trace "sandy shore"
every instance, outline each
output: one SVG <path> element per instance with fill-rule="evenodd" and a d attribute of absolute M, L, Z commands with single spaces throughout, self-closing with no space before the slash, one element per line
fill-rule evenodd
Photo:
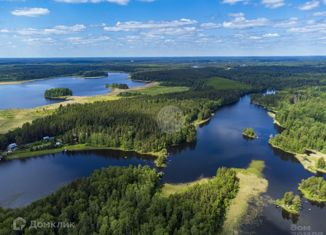
<path fill-rule="evenodd" d="M 3 81 L 1 82 L 0 80 L 0 85 L 10 85 L 21 84 L 34 81 L 36 80 L 24 80 L 22 81 Z"/>

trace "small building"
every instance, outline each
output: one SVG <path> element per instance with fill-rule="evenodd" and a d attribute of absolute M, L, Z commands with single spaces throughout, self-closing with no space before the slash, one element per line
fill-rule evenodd
<path fill-rule="evenodd" d="M 17 149 L 17 144 L 16 143 L 12 143 L 8 145 L 7 150 L 9 152 L 11 152 Z"/>

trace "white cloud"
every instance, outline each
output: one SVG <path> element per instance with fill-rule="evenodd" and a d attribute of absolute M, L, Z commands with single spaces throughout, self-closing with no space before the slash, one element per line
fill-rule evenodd
<path fill-rule="evenodd" d="M 191 35 L 197 31 L 196 27 L 181 27 L 179 28 L 161 28 L 152 30 L 148 32 L 144 33 L 144 35 L 149 36 L 182 36 Z"/>
<path fill-rule="evenodd" d="M 298 24 L 298 18 L 294 17 L 292 17 L 287 20 L 277 22 L 273 25 L 275 26 L 273 27 L 286 28 L 292 27 Z"/>
<path fill-rule="evenodd" d="M 15 31 L 19 34 L 22 35 L 60 35 L 74 33 L 80 32 L 85 30 L 86 28 L 87 27 L 82 24 L 78 24 L 70 26 L 63 25 L 59 25 L 52 28 L 39 29 L 31 28 L 27 28 Z"/>
<path fill-rule="evenodd" d="M 322 11 L 324 12 L 316 12 L 312 15 L 314 16 L 318 16 L 316 17 L 322 16 L 326 16 L 326 11 Z M 326 2 L 325 3 L 326 5 Z"/>
<path fill-rule="evenodd" d="M 48 9 L 44 8 L 24 8 L 20 9 L 17 9 L 11 12 L 12 15 L 18 16 L 35 17 L 49 14 L 51 12 Z"/>
<path fill-rule="evenodd" d="M 249 39 L 254 40 L 260 40 L 268 38 L 275 38 L 281 36 L 277 33 L 268 33 L 258 36 L 257 35 L 253 36 L 249 36 Z"/>
<path fill-rule="evenodd" d="M 7 29 L 0 29 L 0 33 L 8 33 L 11 32 Z"/>
<path fill-rule="evenodd" d="M 274 9 L 277 8 L 284 6 L 285 4 L 284 0 L 262 0 L 262 2 L 261 2 L 265 7 Z"/>
<path fill-rule="evenodd" d="M 298 33 L 326 33 L 326 23 L 322 22 L 323 23 L 316 23 L 310 22 L 310 23 L 304 26 L 300 27 L 294 27 L 289 29 L 289 32 Z"/>
<path fill-rule="evenodd" d="M 101 43 L 111 40 L 110 39 L 110 37 L 106 36 L 99 36 L 97 37 L 90 37 L 86 38 L 78 37 L 70 37 L 65 39 L 65 41 L 67 41 L 73 44 L 77 45 L 94 44 L 102 42 Z"/>
<path fill-rule="evenodd" d="M 116 32 L 123 31 L 144 30 L 154 29 L 167 28 L 174 28 L 188 26 L 193 25 L 197 23 L 197 21 L 188 19 L 179 19 L 181 20 L 167 21 L 154 21 L 142 22 L 136 21 L 118 22 L 113 26 L 105 26 L 104 29 L 106 31 Z"/>
<path fill-rule="evenodd" d="M 303 11 L 311 10 L 317 8 L 320 4 L 321 3 L 317 0 L 311 0 L 313 1 L 309 1 L 305 3 L 298 8 L 301 10 L 305 10 Z"/>
<path fill-rule="evenodd" d="M 223 26 L 224 28 L 239 29 L 249 28 L 258 27 L 264 26 L 268 24 L 268 19 L 264 18 L 259 18 L 250 20 L 245 18 L 245 15 L 242 13 L 238 13 L 234 14 L 230 14 L 231 18 L 232 17 L 234 18 L 230 21 L 227 21 L 223 22 Z"/>
<path fill-rule="evenodd" d="M 247 0 L 223 0 L 222 3 L 227 4 L 233 5 L 240 2 L 245 2 L 246 4 Z"/>
<path fill-rule="evenodd" d="M 272 38 L 281 36 L 277 33 L 267 33 L 263 35 L 261 36 L 265 38 Z"/>
<path fill-rule="evenodd" d="M 23 41 L 29 44 L 42 43 L 53 43 L 56 41 L 53 38 L 49 37 L 42 38 L 38 38 L 32 37 L 34 38 L 27 38 L 23 39 Z"/>
<path fill-rule="evenodd" d="M 201 28 L 206 29 L 216 29 L 221 27 L 223 25 L 216 23 L 209 22 L 207 23 L 202 23 L 200 26 Z"/>

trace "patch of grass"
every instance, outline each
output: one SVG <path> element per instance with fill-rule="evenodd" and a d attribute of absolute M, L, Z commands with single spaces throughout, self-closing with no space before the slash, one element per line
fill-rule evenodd
<path fill-rule="evenodd" d="M 46 109 L 39 108 L 35 108 L 37 109 L 16 109 L 4 110 L 0 110 L 0 134 L 2 134 L 21 126 L 25 123 L 27 122 L 31 122 L 36 119 L 50 114 L 53 113 L 53 110 L 45 108 Z"/>
<path fill-rule="evenodd" d="M 247 169 L 235 169 L 235 170 L 244 174 L 252 174 L 258 177 L 263 177 L 263 172 L 262 174 L 264 167 L 265 169 L 265 162 L 263 161 L 253 160 L 250 164 Z"/>
<path fill-rule="evenodd" d="M 218 77 L 214 77 L 214 78 L 209 79 L 207 83 L 206 83 L 207 85 L 212 87 L 217 90 L 226 90 L 243 89 L 250 89 L 250 86 L 246 84 L 240 82 L 234 81 L 227 79 Z"/>
<path fill-rule="evenodd" d="M 130 91 L 124 92 L 124 94 L 126 93 L 132 95 L 148 95 L 152 96 L 171 93 L 176 93 L 188 91 L 189 89 L 188 87 L 184 87 L 180 86 L 173 87 L 157 85 L 146 89 L 134 91 Z"/>
<path fill-rule="evenodd" d="M 239 191 L 236 197 L 232 200 L 229 208 L 227 213 L 223 228 L 223 234 L 236 234 L 235 232 L 239 230 L 244 221 L 250 221 L 255 219 L 253 218 L 247 218 L 248 214 L 249 204 L 252 202 L 257 201 L 257 204 L 259 204 L 260 196 L 263 193 L 267 191 L 268 185 L 268 181 L 262 177 L 262 173 L 265 166 L 265 163 L 262 161 L 252 161 L 247 169 L 235 169 L 237 172 L 237 176 L 239 179 Z M 249 216 L 256 216 L 258 215 L 252 214 Z"/>
<path fill-rule="evenodd" d="M 206 183 L 210 180 L 206 178 L 202 178 L 195 181 L 187 183 L 177 184 L 169 184 L 167 183 L 163 185 L 162 190 L 161 192 L 163 196 L 167 197 L 173 194 L 179 193 L 183 193 L 184 192 L 191 187 L 197 184 L 201 184 Z"/>

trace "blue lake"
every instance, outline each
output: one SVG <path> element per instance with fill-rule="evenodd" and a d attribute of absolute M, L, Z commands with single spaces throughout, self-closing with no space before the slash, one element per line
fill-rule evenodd
<path fill-rule="evenodd" d="M 23 108 L 30 108 L 60 102 L 60 101 L 49 100 L 44 98 L 44 93 L 47 89 L 54 88 L 68 88 L 72 90 L 74 96 L 91 96 L 110 93 L 111 89 L 105 88 L 105 84 L 120 83 L 128 84 L 130 88 L 142 86 L 145 84 L 141 82 L 136 82 L 129 79 L 129 75 L 126 73 L 110 73 L 107 77 L 97 78 L 64 77 L 59 77 L 50 79 L 38 80 L 20 84 L 4 85 L 0 85 L 0 109 Z"/>

